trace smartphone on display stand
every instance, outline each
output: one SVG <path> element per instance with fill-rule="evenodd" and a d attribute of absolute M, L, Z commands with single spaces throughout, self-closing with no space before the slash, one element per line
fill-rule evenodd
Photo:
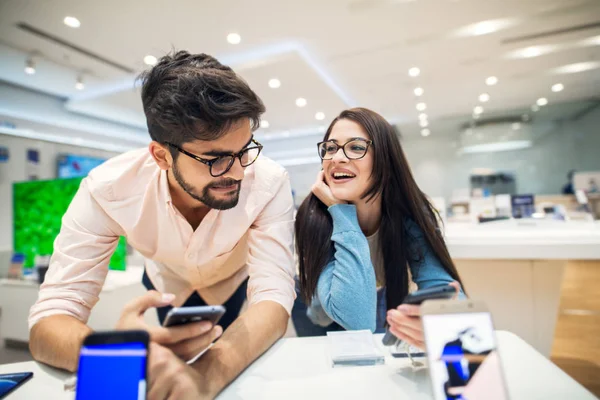
<path fill-rule="evenodd" d="M 458 302 L 457 301 L 425 301 L 421 307 L 421 313 L 431 381 L 435 400 L 508 400 L 509 398 L 501 361 L 497 349 L 497 343 L 491 315 L 482 302 L 467 300 Z"/>
<path fill-rule="evenodd" d="M 207 320 L 212 322 L 214 326 L 217 324 L 226 311 L 225 307 L 221 305 L 216 305 L 212 306 L 202 306 L 186 307 L 172 308 L 168 313 L 162 326 L 168 327 L 203 321 Z"/>
<path fill-rule="evenodd" d="M 426 300 L 437 299 L 451 299 L 456 293 L 456 289 L 454 286 L 446 285 L 442 285 L 421 290 L 408 294 L 402 304 L 419 305 Z M 387 327 L 382 342 L 385 346 L 390 346 L 397 345 L 399 341 L 389 330 Z"/>
<path fill-rule="evenodd" d="M 0 399 L 3 399 L 33 377 L 33 372 L 24 372 L 20 373 L 0 374 Z"/>
<path fill-rule="evenodd" d="M 124 400 L 145 400 L 147 388 L 147 367 L 149 335 L 146 331 L 108 331 L 93 333 L 87 336 L 80 351 L 76 390 L 76 400 L 93 400 L 97 399 Z"/>

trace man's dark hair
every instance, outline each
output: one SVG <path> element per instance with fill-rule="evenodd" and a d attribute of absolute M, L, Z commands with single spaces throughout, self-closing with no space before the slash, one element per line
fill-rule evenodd
<path fill-rule="evenodd" d="M 178 145 L 195 140 L 215 140 L 229 131 L 232 125 L 244 118 L 250 119 L 253 130 L 259 127 L 261 114 L 265 111 L 264 103 L 250 88 L 247 83 L 229 67 L 221 64 L 214 57 L 204 54 L 191 54 L 185 51 L 177 51 L 162 57 L 154 67 L 142 73 L 139 78 L 142 82 L 142 100 L 148 128 L 152 140 L 162 143 L 168 142 Z"/>

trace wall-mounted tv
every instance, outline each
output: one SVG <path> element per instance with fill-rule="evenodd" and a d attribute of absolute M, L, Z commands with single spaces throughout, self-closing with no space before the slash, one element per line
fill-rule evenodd
<path fill-rule="evenodd" d="M 60 231 L 62 218 L 78 189 L 83 178 L 72 178 L 41 181 L 18 182 L 13 184 L 13 224 L 14 252 L 25 254 L 25 267 L 34 267 L 35 255 L 49 255 L 53 253 L 54 240 Z M 121 237 L 117 247 L 110 261 L 109 269 L 125 270 L 126 262 L 126 243 L 125 238 Z"/>
<path fill-rule="evenodd" d="M 103 163 L 107 159 L 70 154 L 58 155 L 57 162 L 57 178 L 68 178 L 83 177 L 87 176 L 92 169 Z"/>

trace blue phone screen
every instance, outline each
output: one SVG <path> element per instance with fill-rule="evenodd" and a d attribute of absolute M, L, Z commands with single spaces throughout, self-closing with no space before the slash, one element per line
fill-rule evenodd
<path fill-rule="evenodd" d="M 131 342 L 118 344 L 106 344 L 83 346 L 80 353 L 76 395 L 77 400 L 83 399 L 90 400 L 98 399 L 125 400 L 144 400 L 146 396 L 146 368 L 147 350 L 144 343 Z"/>
<path fill-rule="evenodd" d="M 12 374 L 8 374 L 0 375 L 0 398 L 1 398 L 12 390 L 16 386 L 21 382 L 29 377 L 32 373 L 16 373 Z"/>

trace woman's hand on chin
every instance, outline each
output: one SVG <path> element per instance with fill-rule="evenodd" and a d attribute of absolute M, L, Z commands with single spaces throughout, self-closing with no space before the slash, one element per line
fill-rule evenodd
<path fill-rule="evenodd" d="M 312 193 L 322 202 L 328 207 L 330 207 L 336 204 L 346 204 L 346 202 L 338 199 L 334 196 L 332 192 L 330 187 L 326 184 L 325 178 L 324 171 L 321 170 L 318 175 L 316 180 L 311 189 Z"/>

